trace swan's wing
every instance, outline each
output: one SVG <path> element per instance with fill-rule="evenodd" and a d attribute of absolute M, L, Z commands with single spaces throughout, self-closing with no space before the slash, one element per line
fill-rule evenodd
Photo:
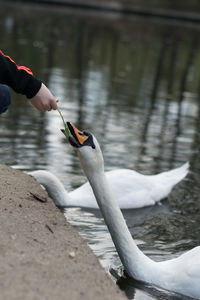
<path fill-rule="evenodd" d="M 112 171 L 106 173 L 110 187 L 113 192 L 114 196 L 118 203 L 121 209 L 139 208 L 155 204 L 154 200 L 152 199 L 151 192 L 154 187 L 154 183 L 148 181 L 148 176 L 143 175 L 134 171 L 127 169 L 120 169 Z"/>
<path fill-rule="evenodd" d="M 169 290 L 173 290 L 181 294 L 184 290 L 184 295 L 189 295 L 195 298 L 199 299 L 200 291 L 200 247 L 196 247 L 191 250 L 185 253 L 178 257 L 171 260 L 159 263 L 163 268 L 163 274 L 167 275 L 165 279 L 166 284 L 165 288 Z M 167 276 L 170 277 L 168 280 Z"/>
<path fill-rule="evenodd" d="M 185 178 L 189 171 L 189 164 L 188 162 L 179 167 L 156 175 L 152 175 L 148 176 L 149 183 L 152 183 L 153 188 L 152 191 L 152 199 L 156 202 L 162 199 L 167 197 L 175 185 Z"/>
<path fill-rule="evenodd" d="M 123 169 L 119 169 L 117 170 L 113 170 L 105 173 L 108 180 L 109 185 L 113 193 L 116 200 L 121 208 L 135 208 L 153 204 L 149 202 L 150 200 L 147 193 L 146 194 L 145 176 L 131 170 Z M 68 194 L 71 198 L 70 205 L 77 206 L 85 207 L 98 208 L 95 197 L 94 197 L 92 189 L 88 182 Z M 150 203 L 144 205 L 141 201 L 146 202 Z M 148 189 L 152 187 L 149 183 Z"/>
<path fill-rule="evenodd" d="M 200 289 L 200 246 L 198 246 L 189 251 L 181 256 L 183 263 L 185 266 L 187 263 L 187 275 L 191 278 L 196 278 L 198 279 L 199 287 L 199 291 Z"/>
<path fill-rule="evenodd" d="M 113 170 L 106 173 L 107 180 L 116 200 L 118 203 L 121 209 L 136 208 L 147 206 L 156 204 L 152 198 L 151 194 L 151 190 L 154 189 L 154 183 L 148 180 L 148 176 L 143 175 L 134 171 L 127 169 L 116 169 L 118 170 Z M 91 186 L 87 182 L 77 189 L 69 193 L 71 200 L 70 205 L 77 206 L 85 207 L 98 208 L 95 197 L 94 197 Z"/>
<path fill-rule="evenodd" d="M 119 205 L 121 209 L 139 208 L 152 205 L 164 198 L 168 196 L 173 186 L 179 181 L 187 174 L 188 164 L 185 164 L 180 168 L 159 174 L 155 175 L 144 175 L 137 172 L 133 170 L 125 169 L 119 169 L 110 171 L 105 173 L 108 180 L 109 185 L 113 193 L 115 198 Z M 97 204 L 90 185 L 87 183 L 77 189 L 68 194 L 73 201 L 69 205 L 85 207 L 98 208 Z"/>
<path fill-rule="evenodd" d="M 184 283 L 189 286 L 188 287 L 191 296 L 192 294 L 194 298 L 196 297 L 200 298 L 200 245 L 199 247 L 195 247 L 195 248 L 189 251 L 189 255 L 187 258 L 187 264 L 186 268 L 187 276 L 188 277 L 186 282 Z M 191 285 L 190 283 L 191 281 Z"/>
<path fill-rule="evenodd" d="M 155 175 L 144 175 L 137 172 L 133 170 L 125 169 L 120 169 L 111 171 L 106 173 L 110 186 L 118 203 L 121 208 L 138 208 L 153 205 L 168 196 L 174 186 L 184 178 L 188 174 L 189 164 L 190 163 L 186 163 L 178 168 L 171 170 Z"/>
<path fill-rule="evenodd" d="M 142 191 L 137 191 L 133 192 L 133 191 L 130 193 L 123 196 L 125 197 L 120 197 L 118 200 L 119 205 L 121 209 L 125 209 L 140 208 L 148 206 L 155 205 L 155 201 L 152 199 L 151 195 L 148 191 L 144 190 L 140 190 Z"/>

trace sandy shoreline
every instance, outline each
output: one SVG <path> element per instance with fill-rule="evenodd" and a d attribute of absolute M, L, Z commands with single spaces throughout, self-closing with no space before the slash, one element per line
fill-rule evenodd
<path fill-rule="evenodd" d="M 50 299 L 68 299 L 72 300 L 81 299 L 93 300 L 100 299 L 127 299 L 125 295 L 119 289 L 104 271 L 96 257 L 77 232 L 66 220 L 60 211 L 35 180 L 35 179 L 28 175 L 4 165 L 0 165 L 0 176 L 1 180 L 0 195 L 0 208 L 1 212 L 0 223 L 0 300 L 24 299 L 28 300 L 33 299 Z"/>

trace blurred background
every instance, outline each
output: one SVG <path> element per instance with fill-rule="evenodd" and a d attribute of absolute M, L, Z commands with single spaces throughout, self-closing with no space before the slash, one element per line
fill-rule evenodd
<path fill-rule="evenodd" d="M 182 165 L 185 161 L 190 161 L 190 172 L 186 179 L 175 187 L 171 195 L 159 205 L 142 209 L 122 211 L 133 236 L 142 250 L 154 260 L 162 260 L 174 257 L 200 244 L 200 180 L 200 47 L 199 43 L 200 25 L 200 1 L 161 1 L 130 1 L 64 1 L 0 1 L 0 40 L 1 50 L 11 57 L 19 64 L 29 67 L 50 89 L 55 96 L 59 98 L 59 106 L 66 120 L 72 121 L 79 129 L 87 129 L 95 135 L 101 146 L 104 157 L 106 171 L 118 168 L 129 168 L 145 174 L 155 174 Z M 33 108 L 25 97 L 12 92 L 12 105 L 6 113 L 0 116 L 0 162 L 24 171 L 43 169 L 50 170 L 64 183 L 66 190 L 71 191 L 86 181 L 75 153 L 59 130 L 63 126 L 58 112 L 40 113 Z M 118 257 L 99 211 L 76 208 L 69 208 L 64 211 L 67 218 L 78 230 L 99 258 L 103 266 L 114 280 L 124 274 Z M 184 299 L 170 293 L 136 283 L 124 276 L 117 281 L 130 299 Z"/>

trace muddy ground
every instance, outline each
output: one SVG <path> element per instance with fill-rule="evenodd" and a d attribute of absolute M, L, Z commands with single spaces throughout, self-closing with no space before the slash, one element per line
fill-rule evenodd
<path fill-rule="evenodd" d="M 53 300 L 76 300 L 85 299 L 89 300 L 108 299 L 127 299 L 107 274 L 101 266 L 98 260 L 91 250 L 79 235 L 77 231 L 68 223 L 63 215 L 60 211 L 53 203 L 46 193 L 32 177 L 20 171 L 4 165 L 0 165 L 0 177 L 1 181 L 0 188 L 0 300 L 11 300 L 16 299 L 23 300 L 44 299 Z"/>

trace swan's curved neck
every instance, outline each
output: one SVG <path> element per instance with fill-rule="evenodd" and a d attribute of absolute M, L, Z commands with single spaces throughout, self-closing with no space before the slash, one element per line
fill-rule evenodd
<path fill-rule="evenodd" d="M 68 206 L 72 204 L 73 202 L 65 189 L 63 185 L 58 179 L 57 177 L 50 173 L 45 171 L 37 171 L 30 173 L 31 174 L 37 179 L 40 184 L 44 186 L 47 191 L 49 196 L 53 199 L 54 203 L 58 206 Z"/>
<path fill-rule="evenodd" d="M 97 201 L 100 208 L 106 224 L 107 225 L 120 258 L 128 274 L 136 279 L 142 280 L 146 282 L 148 274 L 152 272 L 152 264 L 156 264 L 143 254 L 137 246 L 132 237 L 127 226 L 120 209 L 111 191 L 105 175 L 104 171 L 98 172 L 91 174 L 86 171 L 86 175 L 91 185 Z"/>
<path fill-rule="evenodd" d="M 59 206 L 70 206 L 72 202 L 71 199 L 68 194 L 63 185 L 58 182 L 56 184 L 55 182 L 49 185 L 44 186 L 46 189 L 49 195 L 53 200 L 56 205 Z"/>

